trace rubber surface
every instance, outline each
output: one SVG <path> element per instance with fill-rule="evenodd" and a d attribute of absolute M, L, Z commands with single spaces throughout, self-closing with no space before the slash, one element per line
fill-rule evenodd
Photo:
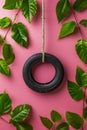
<path fill-rule="evenodd" d="M 46 83 L 40 83 L 34 80 L 36 79 L 33 78 L 32 69 L 34 66 L 35 65 L 40 62 L 42 61 L 42 55 L 43 54 L 39 53 L 37 54 L 36 54 L 30 57 L 25 63 L 23 69 L 23 78 L 28 87 L 37 92 L 44 93 L 50 92 L 51 91 L 58 87 L 61 83 L 63 79 L 64 75 L 64 70 L 62 65 L 60 61 L 54 56 L 50 54 L 46 53 L 45 54 L 45 62 L 47 62 L 53 65 L 55 69 L 56 72 L 54 77 L 50 82 Z"/>

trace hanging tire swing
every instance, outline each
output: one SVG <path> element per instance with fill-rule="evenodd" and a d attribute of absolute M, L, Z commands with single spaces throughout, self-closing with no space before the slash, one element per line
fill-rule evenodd
<path fill-rule="evenodd" d="M 51 81 L 47 83 L 40 83 L 36 81 L 35 80 L 33 77 L 32 70 L 33 68 L 36 64 L 41 62 L 42 60 L 42 55 L 43 54 L 40 53 L 36 54 L 30 57 L 26 62 L 23 69 L 23 75 L 25 83 L 32 89 L 35 91 L 42 93 L 45 93 L 53 90 L 58 87 L 63 79 L 64 73 L 63 67 L 61 63 L 57 58 L 50 54 L 46 53 L 45 54 L 45 62 L 48 63 L 52 64 L 56 71 L 55 75 L 52 81 Z"/>
<path fill-rule="evenodd" d="M 50 92 L 51 91 L 57 88 L 61 83 L 63 79 L 64 75 L 64 70 L 62 65 L 58 58 L 57 58 L 54 56 L 50 54 L 46 53 L 44 53 L 44 0 L 42 0 L 42 53 L 38 53 L 30 57 L 25 63 L 23 69 L 23 78 L 28 87 L 37 92 L 44 93 Z M 54 77 L 50 82 L 46 83 L 40 83 L 35 80 L 33 76 L 32 70 L 34 66 L 38 63 L 41 63 L 42 61 L 43 65 L 45 61 L 45 63 L 49 63 L 52 64 L 55 69 L 55 73 L 56 72 Z"/>

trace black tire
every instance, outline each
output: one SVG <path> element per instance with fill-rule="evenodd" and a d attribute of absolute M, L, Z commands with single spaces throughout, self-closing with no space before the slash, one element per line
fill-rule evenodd
<path fill-rule="evenodd" d="M 45 54 L 45 62 L 51 63 L 54 67 L 56 72 L 54 77 L 53 80 L 47 83 L 40 83 L 36 81 L 35 80 L 33 77 L 32 73 L 32 69 L 34 65 L 42 61 L 42 55 L 43 54 L 40 53 L 36 54 L 30 57 L 25 63 L 23 69 L 23 77 L 25 82 L 28 86 L 28 87 L 37 92 L 44 93 L 46 93 L 53 90 L 59 86 L 63 79 L 64 75 L 64 70 L 62 65 L 60 61 L 54 56 L 50 54 L 46 53 Z"/>

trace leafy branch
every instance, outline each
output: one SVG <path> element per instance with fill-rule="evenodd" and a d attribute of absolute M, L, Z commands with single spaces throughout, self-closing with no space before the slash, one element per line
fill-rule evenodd
<path fill-rule="evenodd" d="M 4 10 L 5 9 L 11 10 L 18 9 L 17 13 L 15 14 L 13 22 L 12 21 L 11 19 L 6 16 L 6 17 L 0 19 L 0 27 L 1 29 L 8 28 L 6 33 L 4 37 L 3 38 L 0 34 L 0 44 L 4 46 L 2 46 L 3 51 L 3 55 L 4 59 L 0 59 L 0 73 L 5 74 L 3 75 L 9 76 L 10 74 L 10 69 L 8 65 L 12 64 L 13 63 L 15 58 L 15 54 L 13 52 L 12 46 L 6 42 L 6 38 L 10 30 L 11 30 L 12 34 L 12 36 L 11 36 L 13 40 L 23 47 L 27 48 L 28 44 L 28 40 L 29 36 L 27 35 L 29 35 L 27 30 L 24 24 L 20 22 L 18 23 L 16 23 L 16 19 L 18 15 L 20 12 L 21 10 L 23 15 L 31 24 L 31 20 L 32 21 L 34 16 L 36 15 L 37 11 L 37 1 L 35 0 L 20 0 L 22 1 L 18 0 L 14 0 L 14 1 L 9 0 L 5 0 L 5 4 L 3 6 Z"/>
<path fill-rule="evenodd" d="M 69 126 L 71 126 L 76 129 L 77 129 L 81 128 L 84 122 L 83 118 L 78 115 L 78 114 L 71 112 L 67 111 L 69 112 L 66 112 L 66 121 L 65 123 L 62 119 L 62 116 L 59 114 L 60 113 L 54 110 L 52 110 L 50 114 L 51 118 L 52 119 L 50 119 L 46 117 L 40 117 L 40 119 L 42 123 L 47 129 L 51 130 L 55 129 L 56 130 L 69 130 Z"/>
<path fill-rule="evenodd" d="M 75 14 L 75 11 L 79 12 L 84 11 L 87 7 L 87 1 L 85 0 L 81 1 L 83 0 L 76 0 L 73 5 L 73 7 L 72 7 L 70 2 L 67 0 L 59 0 L 59 2 L 57 4 L 56 11 L 57 17 L 59 20 L 58 16 L 60 15 L 61 17 L 61 13 L 57 12 L 57 11 L 59 8 L 61 2 L 61 7 L 62 11 L 60 12 L 64 13 L 64 14 L 61 20 L 63 20 L 67 15 L 70 11 L 71 9 L 71 12 L 73 15 L 75 19 L 76 25 L 72 26 L 69 26 L 70 22 L 65 23 L 63 24 L 61 29 L 60 31 L 59 38 L 63 38 L 74 33 L 74 31 L 76 27 L 77 26 L 81 35 L 81 39 L 76 42 L 75 49 L 77 53 L 77 54 L 83 63 L 87 64 L 87 52 L 86 54 L 87 50 L 87 40 L 83 38 L 85 37 L 84 36 L 79 25 L 80 24 L 84 26 L 85 28 L 87 24 L 87 20 L 85 19 L 80 20 L 80 21 L 79 23 Z M 74 100 L 78 101 L 82 99 L 83 99 L 83 117 L 81 118 L 86 119 L 85 116 L 87 116 L 87 109 L 85 107 L 86 94 L 87 78 L 87 73 L 84 71 L 79 67 L 77 67 L 76 72 L 76 83 L 72 82 L 73 81 L 68 81 L 68 91 L 70 95 Z M 66 14 L 65 10 L 68 10 Z M 84 130 L 83 126 L 82 124 L 82 127 Z M 74 21 L 70 21 L 73 22 L 74 24 Z M 65 5 L 63 3 L 64 1 Z"/>
<path fill-rule="evenodd" d="M 16 128 L 18 130 L 29 130 L 27 129 L 32 130 L 33 130 L 33 128 L 30 124 L 26 123 L 25 122 L 25 121 L 29 115 L 31 111 L 31 106 L 27 104 L 23 104 L 16 107 L 17 108 L 12 109 L 12 101 L 9 96 L 6 92 L 2 93 L 0 95 L 0 119 L 1 119 L 7 123 L 9 123 L 13 124 Z M 4 119 L 3 116 L 5 114 L 10 114 L 10 118 L 11 117 L 9 121 L 9 122 Z"/>

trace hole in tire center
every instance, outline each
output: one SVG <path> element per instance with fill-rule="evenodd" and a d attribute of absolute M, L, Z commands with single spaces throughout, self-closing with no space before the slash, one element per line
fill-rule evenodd
<path fill-rule="evenodd" d="M 38 63 L 34 65 L 32 69 L 32 73 L 34 80 L 35 80 L 40 83 L 48 83 L 49 82 L 54 78 L 56 71 L 53 65 L 49 63 Z"/>

